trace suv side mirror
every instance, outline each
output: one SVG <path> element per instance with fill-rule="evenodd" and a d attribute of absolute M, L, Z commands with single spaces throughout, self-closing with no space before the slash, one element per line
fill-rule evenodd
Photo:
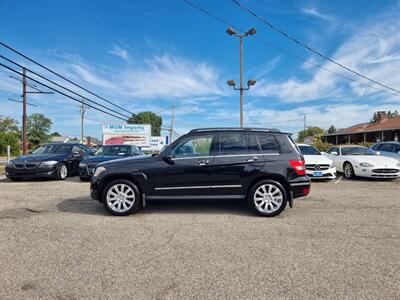
<path fill-rule="evenodd" d="M 161 158 L 167 163 L 170 164 L 174 164 L 173 157 L 172 155 L 165 155 Z"/>

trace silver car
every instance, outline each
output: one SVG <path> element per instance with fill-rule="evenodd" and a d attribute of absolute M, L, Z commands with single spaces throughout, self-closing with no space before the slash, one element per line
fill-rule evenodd
<path fill-rule="evenodd" d="M 386 156 L 394 158 L 400 161 L 400 142 L 393 141 L 389 142 L 380 142 L 375 144 L 370 148 L 378 154 L 383 155 L 381 156 Z"/>

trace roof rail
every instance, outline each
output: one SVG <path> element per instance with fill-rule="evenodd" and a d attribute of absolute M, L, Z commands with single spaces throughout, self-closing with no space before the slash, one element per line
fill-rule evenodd
<path fill-rule="evenodd" d="M 273 128 L 250 128 L 244 127 L 246 128 L 234 127 L 218 127 L 214 128 L 202 128 L 192 129 L 189 133 L 203 132 L 206 131 L 222 131 L 226 130 L 233 131 L 258 131 L 277 132 L 281 132 L 280 130 Z"/>

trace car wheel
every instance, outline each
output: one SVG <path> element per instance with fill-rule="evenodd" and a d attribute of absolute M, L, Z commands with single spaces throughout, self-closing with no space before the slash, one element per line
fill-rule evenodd
<path fill-rule="evenodd" d="M 344 175 L 346 179 L 351 179 L 355 177 L 354 169 L 353 168 L 351 163 L 350 162 L 346 162 L 344 165 L 343 170 L 344 168 Z"/>
<path fill-rule="evenodd" d="M 56 178 L 59 180 L 65 180 L 67 178 L 68 174 L 68 169 L 66 165 L 67 164 L 61 163 L 58 167 L 56 173 Z"/>
<path fill-rule="evenodd" d="M 102 198 L 103 204 L 106 208 L 111 214 L 121 216 L 130 214 L 138 211 L 140 207 L 140 194 L 135 184 L 128 180 L 124 180 L 116 180 L 107 185 L 103 191 Z"/>
<path fill-rule="evenodd" d="M 271 217 L 279 215 L 285 208 L 287 204 L 287 192 L 279 182 L 272 180 L 264 180 L 257 183 L 252 187 L 248 196 L 249 205 L 255 212 L 262 216 Z"/>

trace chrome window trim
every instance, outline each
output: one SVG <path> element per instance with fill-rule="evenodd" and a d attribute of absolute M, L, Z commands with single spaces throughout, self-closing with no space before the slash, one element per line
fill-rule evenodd
<path fill-rule="evenodd" d="M 191 159 L 195 159 L 212 158 L 226 157 L 230 157 L 255 156 L 265 156 L 265 155 L 269 156 L 273 156 L 280 155 L 280 153 L 258 153 L 254 154 L 251 153 L 247 154 L 241 154 L 223 155 L 206 156 L 202 156 L 184 157 L 179 157 L 171 159 L 173 160 L 178 160 Z"/>

